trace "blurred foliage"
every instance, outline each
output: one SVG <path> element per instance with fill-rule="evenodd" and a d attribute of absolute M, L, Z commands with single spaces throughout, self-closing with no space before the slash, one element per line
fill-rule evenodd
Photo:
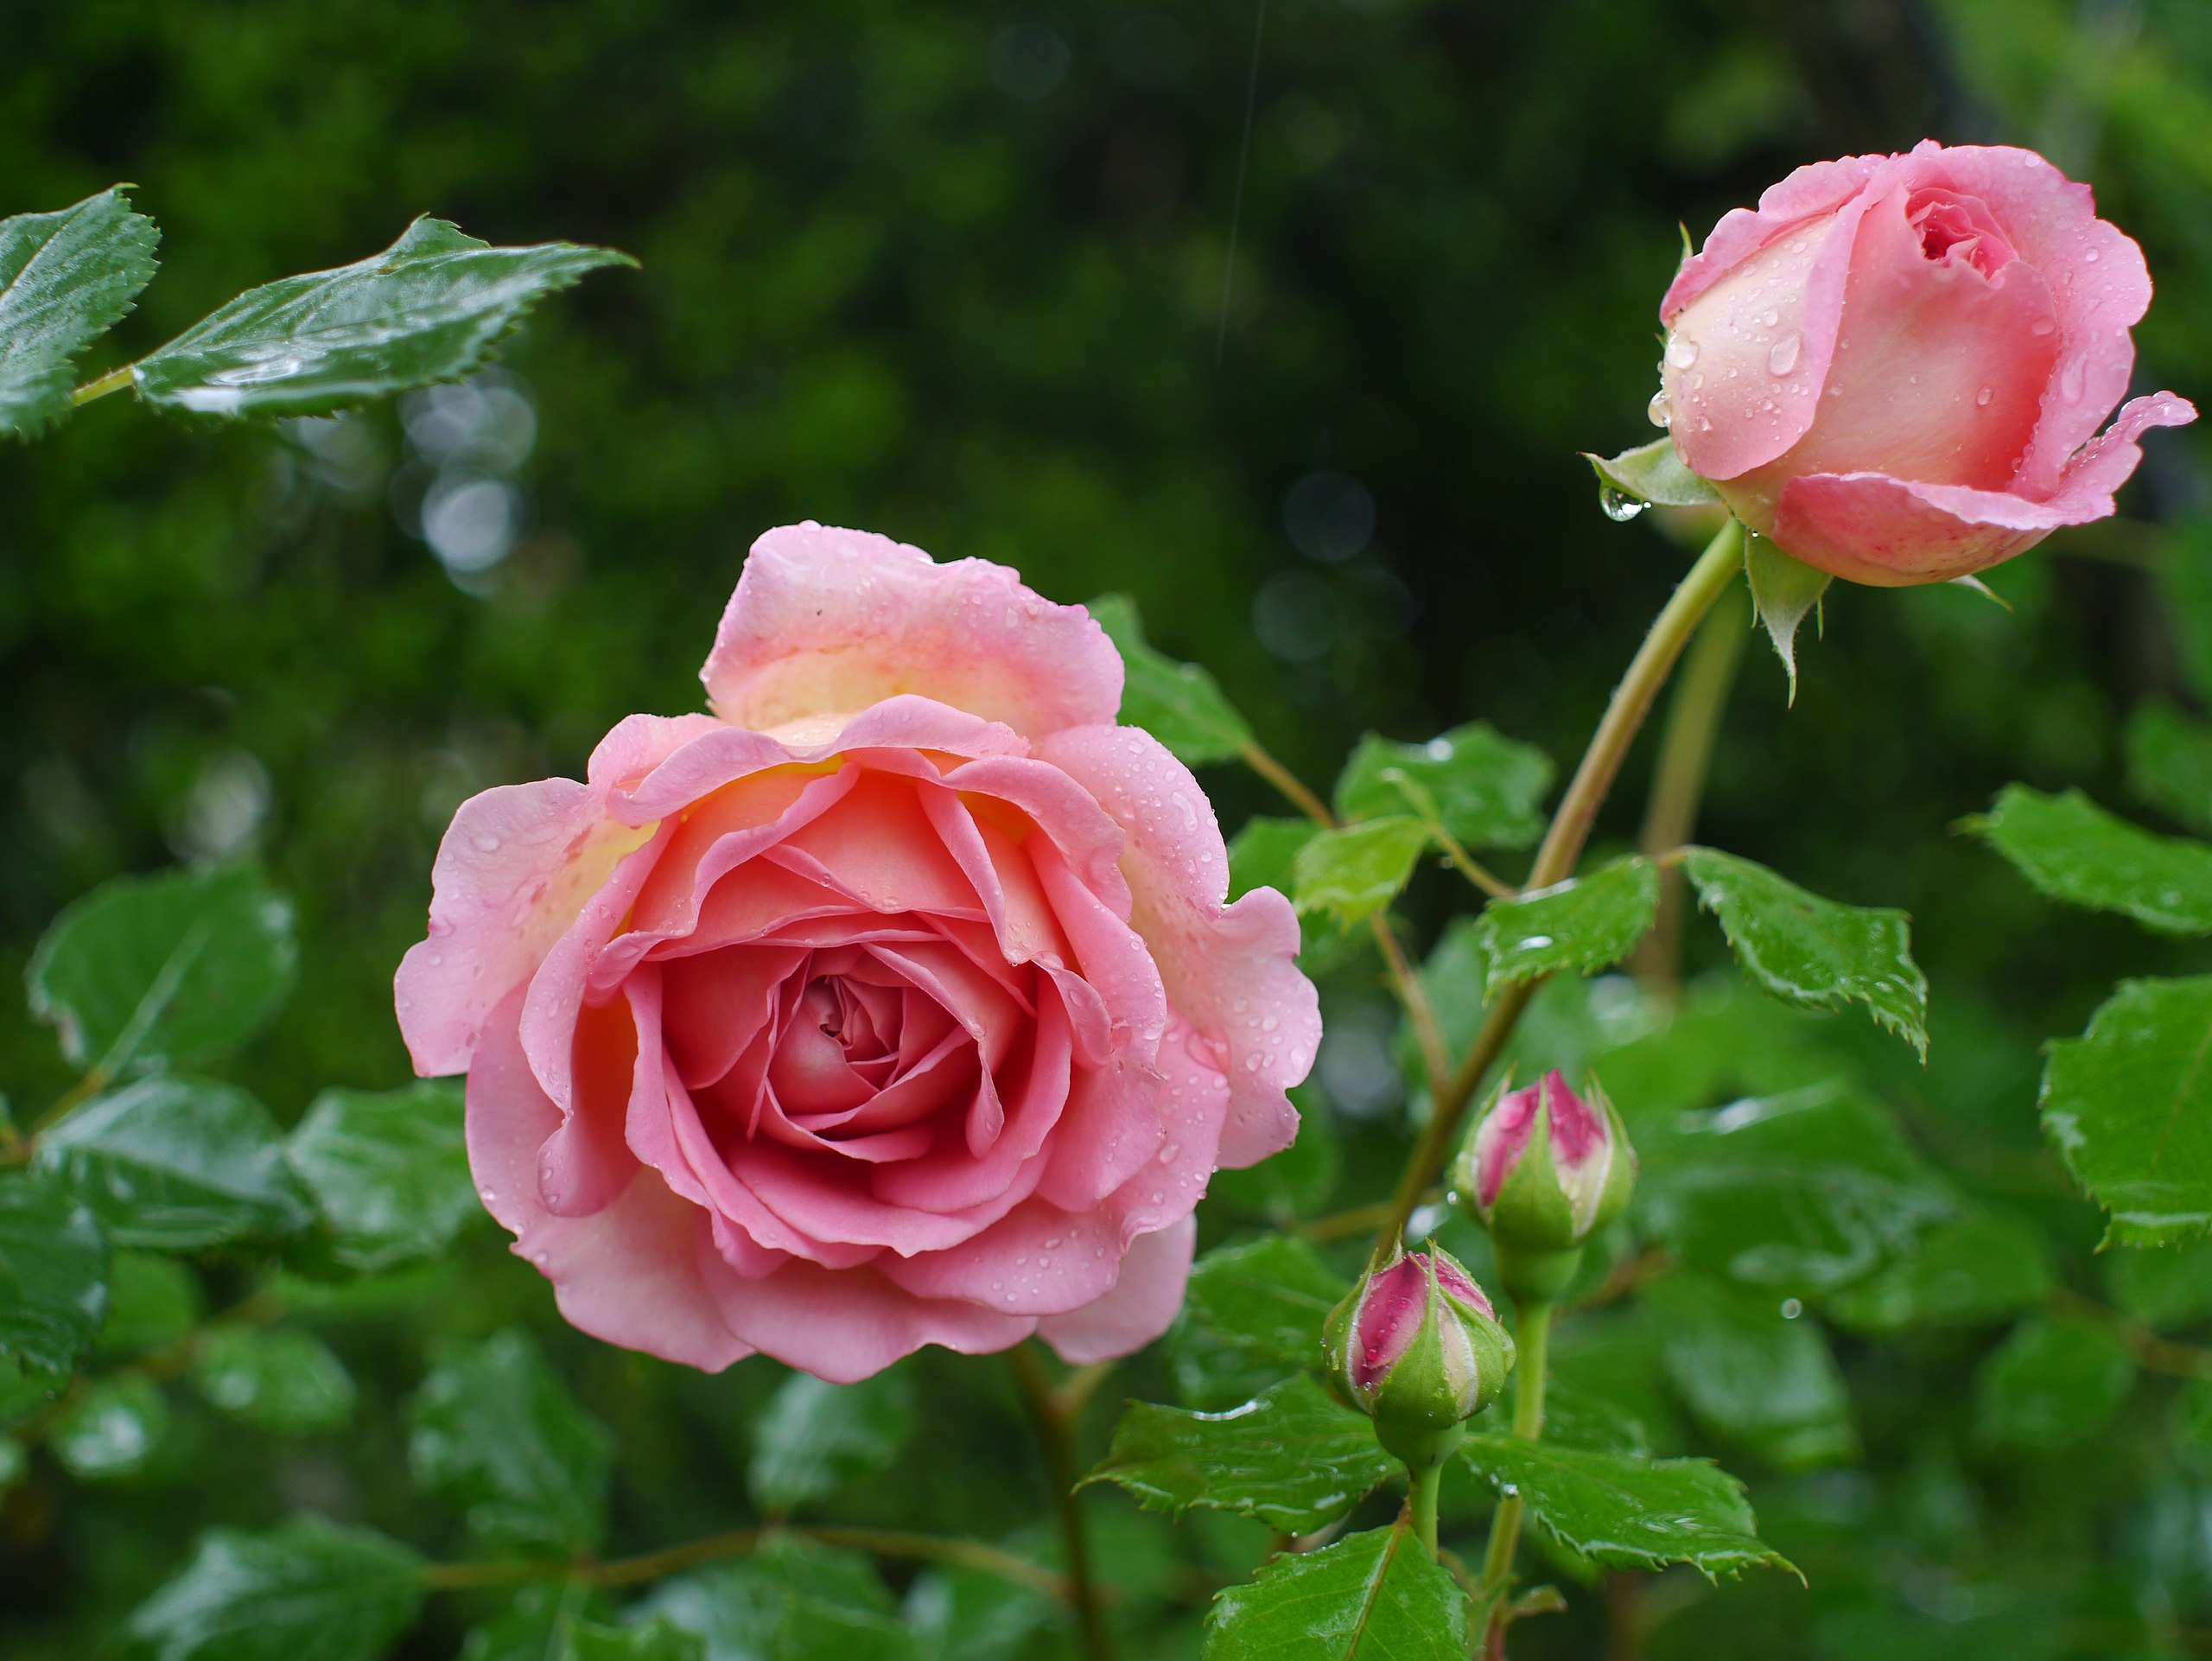
<path fill-rule="evenodd" d="M 574 237 L 639 257 L 542 313 L 492 376 L 340 422 L 197 431 L 104 402 L 35 447 L 1 450 L 0 929 L 16 963 L 65 903 L 111 875 L 257 854 L 297 907 L 298 986 L 231 1073 L 290 1126 L 321 1091 L 401 1083 L 389 977 L 422 925 L 431 852 L 454 805 L 484 785 L 568 771 L 623 713 L 696 708 L 696 668 L 752 536 L 809 517 L 1010 563 L 1055 598 L 1130 594 L 1161 652 L 1207 666 L 1267 744 L 1318 789 L 1365 730 L 1416 743 L 1471 718 L 1567 759 L 1687 557 L 1662 519 L 1609 523 L 1579 455 L 1643 441 L 1659 296 L 1680 242 L 1801 161 L 1938 137 L 2038 144 L 2145 246 L 2160 295 L 2139 336 L 2145 380 L 2204 400 L 2212 349 L 2212 10 L 2192 0 L 1331 1 L 1268 8 L 1246 130 L 1255 8 L 1069 0 L 1010 10 L 849 1 L 749 10 L 659 0 L 409 9 L 347 0 L 23 2 L 0 72 L 0 210 L 53 209 L 126 178 L 163 227 L 163 274 L 88 370 L 143 353 L 245 287 L 364 257 L 426 211 L 502 244 Z M 1694 1108 L 1847 1072 L 1895 1111 L 1950 1189 L 2054 1241 L 2056 1281 L 2185 1336 L 2212 1308 L 2163 1254 L 2093 1251 L 2101 1228 L 2037 1128 L 2037 1045 L 2080 1030 L 2120 974 L 2202 971 L 2205 947 L 2051 905 L 1953 825 L 2012 780 L 2123 805 L 2131 711 L 2212 700 L 2212 514 L 2196 433 L 2158 441 L 2119 520 L 2072 532 L 1993 576 L 2009 614 L 1961 590 L 1833 590 L 1789 710 L 1778 668 L 1751 653 L 1728 715 L 1697 836 L 1850 903 L 1904 907 L 1932 986 L 1927 1069 L 1863 1021 L 1711 1002 L 1659 1035 L 1623 981 L 1540 997 L 1520 1043 L 1570 1068 L 1601 1052 L 1624 1110 Z M 176 1347 L 200 1308 L 266 1317 L 242 1257 L 118 1258 L 103 1347 L 138 1369 L 73 1400 L 19 1471 L 0 1461 L 0 1650 L 27 1661 L 84 1655 L 173 1575 L 262 1573 L 227 1526 L 263 1531 L 302 1508 L 458 1556 L 471 1511 L 510 1519 L 538 1502 L 423 1449 L 454 1369 L 512 1368 L 572 1444 L 616 1447 L 609 1492 L 562 1501 L 612 1556 L 741 1525 L 788 1503 L 827 1523 L 948 1529 L 1039 1552 L 1046 1480 L 996 1368 L 929 1352 L 804 1446 L 787 1373 L 756 1360 L 711 1379 L 591 1343 L 559 1324 L 546 1286 L 477 1221 L 448 1251 L 349 1282 L 310 1263 L 281 1292 L 312 1346 Z M 2102 1333 L 2063 1310 L 2006 1333 L 2012 1295 L 1878 1343 L 1686 1278 L 1656 1298 L 1562 1327 L 1560 1361 L 1591 1419 L 1659 1452 L 1723 1451 L 1751 1484 L 1762 1534 L 1808 1577 L 1625 1579 L 1515 1633 L 1515 1653 L 1718 1657 L 2182 1655 L 2212 1627 L 2212 1475 L 2201 1388 L 2133 1379 Z M 1410 1135 L 1395 1027 L 1369 955 L 1315 926 L 1330 1029 L 1295 1165 L 1221 1185 L 1206 1244 L 1385 1193 Z M 1067 1633 L 950 1569 L 866 1562 L 793 1543 L 794 1579 L 747 1561 L 662 1584 L 657 1609 L 741 1586 L 779 1631 L 895 1627 L 955 1655 L 1062 1655 Z M 1211 1590 L 1249 1577 L 1265 1531 L 1200 1511 L 1179 1525 L 1090 1491 L 1131 1654 L 1191 1656 Z M 495 1615 L 520 1637 L 613 1613 L 476 1591 L 436 1596 L 397 1654 L 442 1658 Z M 0 1069 L 27 1121 L 72 1075 L 26 1007 L 0 999 Z M 1173 1400 L 1195 1347 L 1164 1346 L 1106 1392 Z M 1889 1282 L 1833 1313 L 1849 1329 L 1954 1295 Z M 1225 825 L 1283 807 L 1256 779 L 1207 771 Z M 1423 870 L 1402 909 L 1427 947 L 1457 879 Z M 1635 834 L 1648 742 L 1600 828 L 1600 856 Z M 1724 1331 L 1739 1370 L 1715 1374 L 1681 1333 Z M 1692 922 L 1691 968 L 1721 962 L 1718 930 Z M 442 1506 L 410 1484 L 410 1456 L 461 1499 Z M 296 1524 L 335 1563 L 356 1537 Z"/>

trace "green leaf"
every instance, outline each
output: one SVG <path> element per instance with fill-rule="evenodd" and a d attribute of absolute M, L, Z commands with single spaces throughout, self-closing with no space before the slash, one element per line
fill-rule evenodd
<path fill-rule="evenodd" d="M 2054 1283 L 2048 1246 L 2038 1231 L 2004 1213 L 1980 1212 L 1941 1225 L 1924 1234 L 1912 1249 L 1874 1275 L 1834 1295 L 1826 1311 L 1840 1326 L 1857 1332 L 1884 1334 L 1918 1327 L 1980 1325 L 1998 1321 L 2047 1301 Z"/>
<path fill-rule="evenodd" d="M 1719 494 L 1706 480 L 1692 472 L 1681 460 L 1669 436 L 1664 436 L 1607 458 L 1584 452 L 1599 477 L 1601 486 L 1635 500 L 1658 506 L 1697 506 L 1719 503 Z"/>
<path fill-rule="evenodd" d="M 1409 818 L 1385 818 L 1319 832 L 1300 850 L 1294 862 L 1294 901 L 1299 913 L 1325 912 L 1349 926 L 1388 907 L 1410 879 L 1415 862 L 1428 843 L 1431 832 L 1421 821 Z"/>
<path fill-rule="evenodd" d="M 2113 1250 L 2100 1254 L 2105 1281 L 2113 1303 L 2128 1315 L 2157 1330 L 2171 1330 L 2191 1325 L 2212 1315 L 2212 1239 L 2163 1248 Z"/>
<path fill-rule="evenodd" d="M 128 1655 L 147 1661 L 376 1661 L 415 1620 L 424 1591 L 424 1564 L 413 1550 L 378 1533 L 302 1515 L 263 1535 L 217 1528 L 204 1536 L 192 1562 L 132 1615 L 126 1628 Z"/>
<path fill-rule="evenodd" d="M 916 1661 L 919 1651 L 869 1560 L 859 1554 L 821 1547 L 787 1534 L 766 1538 L 753 1556 L 667 1580 L 641 1605 L 641 1613 L 661 1616 L 704 1639 L 707 1661 Z"/>
<path fill-rule="evenodd" d="M 1474 1474 L 1500 1493 L 1519 1493 L 1532 1524 L 1551 1542 L 1607 1569 L 1654 1570 L 1675 1563 L 1692 1564 L 1711 1579 L 1758 1566 L 1792 1567 L 1757 1537 L 1755 1519 L 1741 1483 L 1708 1461 L 1691 1459 L 1652 1460 L 1492 1434 L 1473 1435 L 1462 1444 L 1461 1458 Z"/>
<path fill-rule="evenodd" d="M 624 1626 L 609 1626 L 582 1621 L 572 1622 L 568 1628 L 561 1661 L 704 1661 L 706 1651 L 702 1638 L 671 1622 L 665 1615 L 656 1615 L 647 1620 Z"/>
<path fill-rule="evenodd" d="M 1395 743 L 1370 732 L 1359 742 L 1334 788 L 1338 816 L 1350 821 L 1433 811 L 1454 838 L 1468 848 L 1521 848 L 1533 843 L 1544 830 L 1541 805 L 1553 778 L 1553 763 L 1542 751 L 1501 735 L 1479 720 L 1459 726 L 1423 744 Z"/>
<path fill-rule="evenodd" d="M 1690 849 L 1684 865 L 1705 908 L 1714 913 L 1747 977 L 1770 995 L 1801 1008 L 1830 1009 L 1855 1000 L 1866 1005 L 1878 1024 L 1904 1038 L 1925 1059 L 1926 980 L 1910 954 L 1908 918 L 1901 910 L 1848 907 L 1818 897 L 1751 861 L 1702 847 Z"/>
<path fill-rule="evenodd" d="M 2162 702 L 2153 701 L 2139 705 L 2130 716 L 2126 731 L 2128 785 L 2136 797 L 2195 831 L 2212 836 L 2212 725 L 2186 716 Z"/>
<path fill-rule="evenodd" d="M 95 1341 L 94 1354 L 100 1359 L 124 1359 L 180 1342 L 200 1321 L 203 1308 L 198 1282 L 189 1267 L 169 1257 L 125 1251 L 113 1254 L 107 1277 L 110 1301 L 108 1315 Z"/>
<path fill-rule="evenodd" d="M 291 1327 L 270 1331 L 230 1327 L 214 1330 L 194 1359 L 191 1377 L 200 1395 L 217 1410 L 257 1428 L 283 1436 L 325 1435 L 343 1427 L 351 1418 L 357 1396 L 353 1381 L 337 1356 L 311 1333 Z"/>
<path fill-rule="evenodd" d="M 453 1353 L 433 1370 L 409 1408 L 409 1463 L 416 1483 L 462 1508 L 471 1532 L 485 1543 L 572 1551 L 594 1546 L 603 1532 L 613 1440 L 605 1426 L 582 1409 L 525 1335 L 512 1331 L 496 1334 L 474 1349 Z"/>
<path fill-rule="evenodd" d="M 20 215 L 0 221 L 0 432 L 27 436 L 41 430 L 71 409 L 72 364 L 78 353 L 123 317 L 155 273 L 158 232 L 152 220 L 131 211 L 122 187 L 115 187 L 60 212 Z"/>
<path fill-rule="evenodd" d="M 137 1060 L 194 1061 L 219 1053 L 249 1036 L 273 1014 L 292 983 L 296 958 L 291 908 L 249 869 L 236 867 L 208 871 L 177 871 L 108 881 L 67 907 L 42 937 L 26 971 L 33 1014 L 56 1028 L 63 1053 L 73 1065 L 114 1077 Z"/>
<path fill-rule="evenodd" d="M 1806 616 L 1815 611 L 1832 579 L 1829 574 L 1803 563 L 1781 550 L 1767 538 L 1746 531 L 1745 544 L 1746 576 L 1757 614 L 1785 668 L 1789 684 L 1789 700 L 1793 706 L 1797 685 L 1794 638 Z"/>
<path fill-rule="evenodd" d="M 1228 847 L 1230 878 L 1230 895 L 1232 900 L 1261 887 L 1272 888 L 1287 895 L 1295 890 L 1295 862 L 1300 851 L 1321 832 L 1322 827 L 1311 819 L 1258 817 L 1248 820 Z"/>
<path fill-rule="evenodd" d="M 125 1371 L 94 1384 L 71 1400 L 54 1422 L 48 1435 L 48 1447 L 66 1471 L 83 1480 L 94 1481 L 125 1479 L 143 1470 L 166 1432 L 169 1421 L 168 1403 L 159 1385 L 142 1373 Z"/>
<path fill-rule="evenodd" d="M 1311 1378 L 1302 1375 L 1286 1379 L 1241 1406 L 1214 1414 L 1139 1402 L 1129 1404 L 1118 1422 L 1109 1456 L 1084 1480 L 1109 1480 L 1132 1494 L 1145 1508 L 1179 1515 L 1194 1506 L 1226 1511 L 1260 1520 L 1279 1533 L 1306 1534 L 1334 1521 L 1387 1479 L 1397 1467 L 1376 1441 L 1371 1425 L 1360 1413 L 1333 1400 Z"/>
<path fill-rule="evenodd" d="M 582 1581 L 573 1579 L 556 1583 L 540 1582 L 522 1587 L 505 1610 L 467 1632 L 458 1661 L 564 1661 L 564 1644 L 570 1624 L 588 1603 L 590 1588 Z"/>
<path fill-rule="evenodd" d="M 1745 1100 L 1716 1111 L 1692 1111 L 1640 1123 L 1636 1132 L 1642 1170 L 1637 1200 L 1644 1225 L 1684 1266 L 1705 1274 L 1772 1289 L 1776 1295 L 1813 1297 L 1840 1288 L 1911 1251 L 1919 1232 L 1956 1210 L 1952 1192 L 1907 1142 L 1891 1114 L 1840 1085 L 1825 1083 L 1777 1097 Z"/>
<path fill-rule="evenodd" d="M 915 1408 L 911 1384 L 904 1371 L 889 1371 L 851 1385 L 835 1385 L 803 1373 L 795 1373 L 781 1385 L 753 1429 L 753 1454 L 747 1481 L 753 1501 L 765 1513 L 782 1515 L 886 1470 L 894 1462 L 915 1426 Z"/>
<path fill-rule="evenodd" d="M 1974 1434 L 1988 1446 L 2057 1449 L 2091 1441 L 2112 1422 L 2134 1388 L 2137 1365 L 2117 1333 L 2104 1323 L 2067 1316 L 2040 1315 L 2024 1322 L 1985 1361 L 1976 1381 Z"/>
<path fill-rule="evenodd" d="M 1466 1661 L 1471 1629 L 1470 1602 L 1448 1570 L 1430 1557 L 1403 1519 L 1393 1525 L 1351 1536 L 1316 1552 L 1276 1556 L 1247 1585 L 1230 1587 L 1217 1596 L 1208 1621 L 1204 1661 Z"/>
<path fill-rule="evenodd" d="M 544 296 L 572 285 L 594 269 L 635 262 L 616 251 L 556 242 L 524 247 L 492 247 L 441 220 L 417 219 L 391 247 L 349 266 L 284 278 L 241 295 L 132 366 L 137 395 L 158 407 L 225 417 L 325 416 L 381 396 L 463 377 L 483 364 L 493 346 Z"/>
<path fill-rule="evenodd" d="M 2200 699 L 2212 699 L 2212 517 L 2199 511 L 2181 519 L 2167 536 L 2155 570 L 2160 608 L 2167 622 L 2183 676 Z"/>
<path fill-rule="evenodd" d="M 171 1251 L 194 1250 L 232 1240 L 281 1236 L 305 1226 L 309 1216 L 284 1161 L 282 1136 L 265 1108 L 244 1091 L 225 1084 L 158 1073 L 88 1103 L 48 1131 L 40 1142 L 35 1168 L 66 1183 L 98 1214 L 111 1238 L 120 1245 Z"/>
<path fill-rule="evenodd" d="M 1126 671 L 1120 721 L 1147 730 L 1179 759 L 1192 766 L 1237 759 L 1255 736 L 1249 724 L 1223 693 L 1214 678 L 1201 666 L 1169 659 L 1147 644 L 1135 604 L 1127 595 L 1109 594 L 1091 601 L 1086 608 L 1121 653 Z"/>
<path fill-rule="evenodd" d="M 332 1088 L 320 1095 L 289 1140 L 285 1157 L 334 1235 L 334 1255 L 340 1263 L 371 1272 L 442 1253 L 465 1225 L 482 1213 L 466 1153 L 462 1092 L 459 1080 L 423 1080 L 395 1091 L 374 1092 Z"/>
<path fill-rule="evenodd" d="M 1587 975 L 1625 958 L 1649 931 L 1656 916 L 1659 889 L 1657 869 L 1648 860 L 1636 856 L 1605 866 L 1588 875 L 1488 905 L 1474 924 L 1484 964 L 1484 996 L 1487 998 L 1510 986 L 1565 969 Z"/>
<path fill-rule="evenodd" d="M 915 1577 L 904 1602 L 905 1619 L 919 1640 L 920 1653 L 929 1661 L 1008 1661 L 1023 1653 L 1032 1635 L 1054 1620 L 1058 1606 L 1039 1591 L 995 1575 L 958 1565 L 927 1568 Z"/>
<path fill-rule="evenodd" d="M 1649 1283 L 1643 1293 L 1647 1310 L 1658 1325 L 1668 1371 L 1686 1403 L 1708 1429 L 1786 1471 L 1808 1469 L 1851 1460 L 1859 1446 L 1843 1381 L 1818 1323 L 1807 1317 L 1791 1318 L 1779 1299 L 1754 1299 L 1691 1275 L 1670 1274 Z"/>
<path fill-rule="evenodd" d="M 66 1189 L 30 1174 L 0 1171 L 0 1358 L 16 1361 L 33 1372 L 65 1373 L 91 1343 L 108 1309 L 106 1241 L 92 1212 Z"/>
<path fill-rule="evenodd" d="M 1682 1435 L 1669 1396 L 1662 1359 L 1649 1323 L 1628 1314 L 1580 1314 L 1554 1334 L 1544 1438 L 1599 1451 L 1641 1454 L 1679 1445 Z"/>
<path fill-rule="evenodd" d="M 1184 1306 L 1167 1339 L 1168 1355 L 1185 1403 L 1208 1410 L 1233 1407 L 1289 1373 L 1314 1370 L 1321 1364 L 1321 1325 L 1330 1311 L 1351 1290 L 1349 1282 L 1325 1265 L 1310 1243 L 1292 1234 L 1273 1233 L 1251 1243 L 1213 1251 L 1197 1261 L 1189 1277 Z"/>
<path fill-rule="evenodd" d="M 1299 1129 L 1293 1145 L 1247 1168 L 1217 1172 L 1209 1186 L 1207 1196 L 1234 1212 L 1262 1219 L 1280 1229 L 1293 1226 L 1298 1219 L 1313 1217 L 1326 1207 L 1342 1172 L 1342 1149 L 1334 1116 L 1315 1086 L 1294 1086 L 1290 1098 L 1299 1111 Z M 1252 1392 L 1247 1389 L 1234 1400 Z"/>
<path fill-rule="evenodd" d="M 2123 982 L 2094 1014 L 2082 1036 L 2051 1044 L 2039 1100 L 2044 1130 L 2077 1182 L 2111 1214 L 2107 1239 L 2113 1244 L 2144 1246 L 2171 1244 L 2212 1230 L 2212 1071 L 2202 1064 L 2212 1042 L 2212 977 Z"/>
<path fill-rule="evenodd" d="M 2126 914 L 2159 932 L 2193 935 L 2212 932 L 2212 848 L 2193 840 L 2158 836 L 2112 815 L 2075 789 L 2054 797 L 2014 783 L 2000 792 L 1988 814 L 1967 820 L 1964 827 L 1986 841 L 2044 894 L 2063 902 Z"/>

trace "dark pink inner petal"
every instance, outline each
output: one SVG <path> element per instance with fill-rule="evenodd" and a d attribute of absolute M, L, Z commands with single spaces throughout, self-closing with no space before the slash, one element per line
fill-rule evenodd
<path fill-rule="evenodd" d="M 1907 223 L 1918 232 L 1922 253 L 1929 261 L 1967 265 L 1989 278 L 2018 256 L 1984 201 L 1940 188 L 1924 188 L 1911 194 L 1906 203 Z"/>
<path fill-rule="evenodd" d="M 1365 1295 L 1355 1313 L 1350 1371 L 1353 1388 L 1363 1391 L 1375 1388 L 1408 1347 L 1419 1328 L 1428 1292 L 1425 1258 L 1418 1254 L 1402 1258 L 1370 1278 Z"/>
<path fill-rule="evenodd" d="M 1457 1263 L 1438 1253 L 1434 1259 L 1435 1271 L 1440 1288 L 1459 1301 L 1475 1308 L 1486 1316 L 1494 1316 L 1494 1309 L 1488 1297 Z"/>
<path fill-rule="evenodd" d="M 1494 1204 L 1508 1174 L 1518 1161 L 1532 1134 L 1537 1113 L 1541 1104 L 1542 1081 L 1504 1095 L 1478 1130 L 1478 1201 L 1484 1208 Z"/>
<path fill-rule="evenodd" d="M 1562 1072 L 1554 1069 L 1542 1082 L 1548 1098 L 1551 1148 L 1554 1163 L 1563 1168 L 1578 1167 L 1602 1152 L 1609 1131 L 1602 1115 L 1569 1087 Z"/>

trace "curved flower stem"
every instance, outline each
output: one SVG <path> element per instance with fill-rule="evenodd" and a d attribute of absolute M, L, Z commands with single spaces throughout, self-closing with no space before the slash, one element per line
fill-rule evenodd
<path fill-rule="evenodd" d="M 1423 1470 L 1409 1469 L 1409 1501 L 1414 1532 L 1433 1558 L 1438 1550 L 1439 1505 L 1443 1472 L 1442 1461 Z"/>
<path fill-rule="evenodd" d="M 1025 1341 L 1007 1352 L 1010 1369 L 1034 1422 L 1046 1462 L 1065 1551 L 1068 1599 L 1077 1615 L 1088 1661 L 1114 1661 L 1114 1649 L 1099 1591 L 1093 1576 L 1089 1538 L 1077 1486 L 1080 1479 L 1073 1436 L 1073 1416 L 1065 1410 L 1032 1341 Z"/>
<path fill-rule="evenodd" d="M 1541 1438 L 1546 1391 L 1548 1340 L 1553 1308 L 1549 1301 L 1528 1301 L 1517 1305 L 1516 1341 L 1518 1347 L 1513 1421 L 1513 1435 L 1531 1441 Z M 1484 1589 L 1494 1599 L 1500 1599 L 1509 1581 L 1524 1508 L 1523 1499 L 1516 1492 L 1500 1499 L 1494 1514 L 1484 1568 Z M 1494 1635 L 1499 1624 L 1497 1613 L 1491 1615 Z M 1502 1601 L 1492 1607 L 1502 1610 Z"/>
<path fill-rule="evenodd" d="M 1693 834 L 1716 737 L 1749 632 L 1748 606 L 1740 591 L 1732 589 L 1712 611 L 1688 649 L 1660 742 L 1639 849 L 1648 858 L 1686 844 Z M 1633 960 L 1637 974 L 1649 988 L 1670 999 L 1679 992 L 1680 946 L 1685 881 L 1670 865 L 1663 870 L 1656 920 Z"/>
<path fill-rule="evenodd" d="M 1572 875 L 1594 824 L 1595 817 L 1661 687 L 1693 633 L 1743 567 L 1742 527 L 1732 519 L 1713 539 L 1663 607 L 1626 671 L 1551 821 L 1526 886 L 1530 890 L 1548 887 Z M 1395 1249 L 1421 1194 L 1436 1181 L 1451 1155 L 1467 1108 L 1483 1079 L 1497 1058 L 1540 982 L 1529 981 L 1506 990 L 1492 1003 L 1474 1042 L 1446 1089 L 1437 1094 L 1430 1120 L 1408 1160 L 1374 1248 L 1373 1261 L 1379 1263 Z"/>

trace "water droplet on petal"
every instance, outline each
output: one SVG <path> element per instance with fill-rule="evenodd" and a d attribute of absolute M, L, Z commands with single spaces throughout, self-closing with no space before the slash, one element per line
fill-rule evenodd
<path fill-rule="evenodd" d="M 2031 325 L 2030 329 L 2031 334 L 2038 337 L 2049 335 L 2056 328 L 2055 321 L 2049 316 L 2037 318 Z"/>
<path fill-rule="evenodd" d="M 1609 519 L 1618 523 L 1624 523 L 1632 520 L 1644 512 L 1648 504 L 1609 485 L 1600 485 L 1600 506 Z"/>
<path fill-rule="evenodd" d="M 1975 398 L 1975 402 L 1978 406 L 1986 407 L 1992 401 L 1993 397 L 1993 388 L 1985 385 L 1978 391 Z"/>
<path fill-rule="evenodd" d="M 1696 341 L 1679 336 L 1670 338 L 1665 351 L 1665 361 L 1676 369 L 1688 369 L 1696 362 L 1700 349 Z"/>
<path fill-rule="evenodd" d="M 1802 335 L 1795 330 L 1777 340 L 1768 353 L 1768 366 L 1770 372 L 1778 377 L 1784 377 L 1792 373 L 1799 364 L 1802 350 Z"/>
<path fill-rule="evenodd" d="M 1647 405 L 1647 417 L 1652 425 L 1664 429 L 1670 424 L 1671 407 L 1668 393 L 1663 386 L 1653 394 Z"/>

